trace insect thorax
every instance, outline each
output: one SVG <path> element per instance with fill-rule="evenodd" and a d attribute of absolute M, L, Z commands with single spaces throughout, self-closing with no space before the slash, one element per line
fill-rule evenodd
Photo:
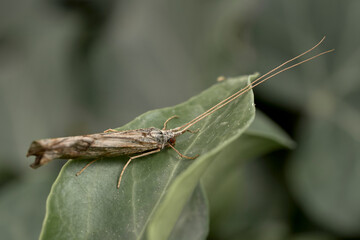
<path fill-rule="evenodd" d="M 161 148 L 162 149 L 168 145 L 169 143 L 169 139 L 175 138 L 175 137 L 174 133 L 170 130 L 163 130 L 155 128 L 151 128 L 150 134 L 158 143 Z"/>

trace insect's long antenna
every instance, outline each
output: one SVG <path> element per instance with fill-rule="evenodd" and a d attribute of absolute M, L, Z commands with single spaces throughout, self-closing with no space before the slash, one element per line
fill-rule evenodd
<path fill-rule="evenodd" d="M 324 36 L 316 45 L 304 52 L 293 58 L 286 61 L 285 62 L 266 73 L 261 76 L 252 82 L 252 84 L 254 84 L 264 78 L 268 75 L 282 67 L 287 64 L 293 61 L 310 52 L 320 45 L 325 39 L 326 37 Z M 196 121 L 203 116 L 210 112 L 217 107 L 237 95 L 241 92 L 246 91 L 246 87 L 244 88 L 225 99 L 220 102 L 200 115 L 195 118 L 189 122 L 181 126 L 174 129 L 175 130 L 179 130 L 191 124 Z"/>
<path fill-rule="evenodd" d="M 277 75 L 285 71 L 307 62 L 320 56 L 331 52 L 335 50 L 333 49 L 326 51 L 318 54 L 314 56 L 297 63 L 278 71 L 278 72 L 274 73 L 260 81 L 255 81 L 251 83 L 228 98 L 219 103 L 201 115 L 190 122 L 189 122 L 185 128 L 180 131 L 184 132 L 189 128 L 204 118 L 210 115 L 214 112 L 225 106 L 234 100 L 255 87 L 260 84 Z"/>

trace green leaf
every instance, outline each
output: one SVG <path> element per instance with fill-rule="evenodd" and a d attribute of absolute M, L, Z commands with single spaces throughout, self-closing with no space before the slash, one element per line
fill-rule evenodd
<path fill-rule="evenodd" d="M 165 239 L 169 237 L 184 207 L 190 198 L 202 175 L 210 164 L 221 151 L 240 136 L 252 122 L 255 111 L 252 92 L 248 92 L 228 106 L 208 117 L 194 127 L 200 129 L 199 133 L 195 134 L 188 133 L 178 137 L 176 147 L 182 153 L 189 156 L 200 155 L 196 160 L 180 159 L 172 149 L 166 149 L 159 153 L 134 160 L 125 172 L 122 184 L 119 191 L 116 187 L 117 178 L 128 157 L 122 157 L 100 160 L 89 168 L 79 177 L 75 177 L 75 173 L 81 169 L 88 161 L 69 161 L 63 168 L 53 186 L 48 198 L 46 215 L 40 239 L 94 239 L 98 238 L 107 239 Z M 165 120 L 175 114 L 182 117 L 169 123 L 174 127 L 190 120 L 218 102 L 248 84 L 256 75 L 235 78 L 231 78 L 210 88 L 199 95 L 182 104 L 174 107 L 151 111 L 142 115 L 120 129 L 134 129 L 154 126 L 160 128 Z"/>
<path fill-rule="evenodd" d="M 208 203 L 204 191 L 199 184 L 194 191 L 191 197 L 186 205 L 183 210 L 176 224 L 173 229 L 169 239 L 180 240 L 189 240 L 187 239 L 197 240 L 206 239 L 208 232 L 209 228 L 209 224 Z"/>
<path fill-rule="evenodd" d="M 278 202 L 279 191 L 271 185 L 271 181 L 267 178 L 266 174 L 255 167 L 246 160 L 258 157 L 275 150 L 282 148 L 290 148 L 294 146 L 293 141 L 280 129 L 263 114 L 258 110 L 254 121 L 244 134 L 226 148 L 214 162 L 210 167 L 203 178 L 203 182 L 210 202 L 211 224 L 210 233 L 212 238 L 229 239 L 235 236 L 240 236 L 245 239 L 281 239 L 288 233 L 284 223 L 285 219 L 279 219 L 278 213 L 284 206 L 283 202 Z M 274 212 L 270 209 L 277 209 L 275 216 L 270 214 Z M 270 218 L 277 219 L 271 223 L 277 224 L 270 224 Z"/>
<path fill-rule="evenodd" d="M 165 231 L 159 231 L 163 227 L 171 229 L 172 224 L 169 223 L 175 208 L 180 208 L 184 203 L 178 199 L 183 199 L 183 195 L 188 196 L 191 189 L 203 175 L 206 170 L 206 176 L 211 176 L 213 181 L 210 183 L 207 177 L 207 190 L 212 189 L 216 190 L 216 182 L 221 182 L 220 176 L 228 174 L 224 171 L 221 171 L 228 166 L 228 170 L 234 167 L 234 163 L 240 160 L 254 157 L 284 146 L 292 146 L 293 144 L 285 134 L 273 126 L 268 120 L 261 116 L 256 122 L 253 128 L 252 124 L 246 132 L 235 139 L 227 145 L 222 145 L 222 150 L 207 159 L 193 164 L 175 180 L 173 185 L 168 189 L 169 193 L 165 198 L 160 208 L 149 227 L 149 231 L 150 239 L 166 239 Z"/>

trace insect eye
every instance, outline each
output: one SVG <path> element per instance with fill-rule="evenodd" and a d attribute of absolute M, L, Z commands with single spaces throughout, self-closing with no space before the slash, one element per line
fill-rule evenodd
<path fill-rule="evenodd" d="M 171 145 L 175 144 L 176 140 L 175 138 L 170 138 L 168 141 Z"/>

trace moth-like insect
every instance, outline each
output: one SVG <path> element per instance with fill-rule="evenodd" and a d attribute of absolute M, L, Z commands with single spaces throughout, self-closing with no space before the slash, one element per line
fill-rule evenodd
<path fill-rule="evenodd" d="M 80 175 L 86 168 L 99 159 L 103 157 L 114 157 L 122 155 L 132 155 L 123 168 L 118 179 L 117 188 L 119 188 L 125 170 L 132 160 L 138 158 L 156 153 L 167 147 L 174 149 L 182 158 L 194 159 L 198 156 L 193 157 L 189 157 L 182 154 L 174 147 L 177 137 L 187 132 L 193 132 L 189 128 L 208 116 L 222 108 L 258 85 L 283 72 L 320 56 L 327 53 L 334 51 L 334 49 L 323 52 L 287 67 L 280 70 L 283 66 L 291 62 L 312 51 L 322 43 L 325 38 L 324 36 L 321 41 L 308 50 L 276 67 L 270 71 L 254 80 L 253 82 L 212 107 L 192 120 L 181 126 L 167 130 L 166 126 L 169 121 L 178 116 L 173 116 L 166 120 L 162 129 L 154 128 L 150 128 L 122 131 L 110 129 L 102 133 L 79 136 L 45 139 L 34 141 L 32 142 L 28 151 L 27 156 L 35 156 L 35 162 L 29 166 L 35 169 L 49 162 L 54 159 L 94 159 L 82 168 L 76 175 Z"/>

